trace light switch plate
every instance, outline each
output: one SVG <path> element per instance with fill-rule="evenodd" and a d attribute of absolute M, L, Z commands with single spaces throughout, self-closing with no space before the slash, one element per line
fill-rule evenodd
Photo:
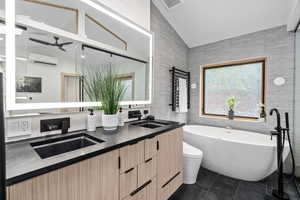
<path fill-rule="evenodd" d="M 32 133 L 32 120 L 29 118 L 25 119 L 9 119 L 7 122 L 7 137 L 17 137 L 31 135 Z"/>

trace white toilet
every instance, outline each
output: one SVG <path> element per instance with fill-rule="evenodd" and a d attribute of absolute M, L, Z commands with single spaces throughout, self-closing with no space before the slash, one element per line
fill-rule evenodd
<path fill-rule="evenodd" d="M 197 178 L 198 172 L 200 168 L 203 156 L 203 152 L 200 150 L 184 142 L 183 143 L 183 182 L 186 184 L 193 184 L 195 183 Z"/>

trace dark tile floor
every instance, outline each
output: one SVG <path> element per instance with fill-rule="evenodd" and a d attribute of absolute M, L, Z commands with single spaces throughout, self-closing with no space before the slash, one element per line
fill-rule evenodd
<path fill-rule="evenodd" d="M 190 185 L 183 185 L 169 200 L 264 200 L 266 192 L 271 192 L 272 188 L 276 186 L 277 175 L 275 174 L 261 181 L 257 182 L 248 182 L 234 179 L 221 175 L 215 173 L 207 170 L 202 167 L 199 172 L 196 184 Z M 297 194 L 294 184 L 290 183 L 285 183 L 285 190 L 290 196 L 290 200 L 300 200 Z"/>

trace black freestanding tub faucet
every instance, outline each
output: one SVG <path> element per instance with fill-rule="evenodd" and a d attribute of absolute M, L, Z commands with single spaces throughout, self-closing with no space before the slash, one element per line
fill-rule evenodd
<path fill-rule="evenodd" d="M 274 108 L 270 110 L 270 116 L 272 116 L 274 112 L 276 113 L 277 123 L 277 127 L 276 125 L 275 130 L 278 130 L 276 131 L 280 132 L 282 128 L 281 127 L 281 119 L 280 114 L 278 110 L 279 109 Z"/>
<path fill-rule="evenodd" d="M 274 108 L 270 110 L 270 115 L 272 116 L 274 112 L 276 113 L 277 123 L 277 127 L 276 125 L 275 130 L 271 131 L 271 138 L 272 140 L 272 136 L 276 136 L 277 142 L 277 163 L 278 167 L 277 171 L 278 175 L 278 187 L 272 191 L 272 194 L 267 194 L 265 199 L 276 200 L 289 200 L 289 195 L 284 192 L 283 173 L 283 162 L 282 155 L 284 146 L 285 138 L 285 134 L 281 126 L 281 120 L 279 111 L 275 108 Z"/>

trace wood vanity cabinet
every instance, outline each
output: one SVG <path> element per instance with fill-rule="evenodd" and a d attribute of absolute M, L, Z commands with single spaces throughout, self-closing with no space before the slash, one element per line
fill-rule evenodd
<path fill-rule="evenodd" d="M 156 190 L 157 185 L 156 184 L 156 178 L 153 178 L 145 183 L 138 191 L 132 193 L 127 197 L 123 200 L 155 200 L 157 195 Z"/>
<path fill-rule="evenodd" d="M 158 141 L 158 137 L 151 137 L 147 139 L 145 139 L 145 160 L 147 160 L 157 155 L 158 149 L 157 143 Z"/>
<path fill-rule="evenodd" d="M 157 166 L 157 162 L 156 153 L 157 155 L 156 143 L 157 139 L 154 137 L 135 143 L 126 146 L 120 149 L 120 199 L 123 200 L 156 200 L 156 184 Z M 153 192 L 154 189 L 155 195 Z"/>
<path fill-rule="evenodd" d="M 123 173 L 135 167 L 144 161 L 144 141 L 139 141 L 141 142 L 131 144 L 121 148 L 120 151 L 120 173 Z"/>
<path fill-rule="evenodd" d="M 179 128 L 162 134 L 158 136 L 146 139 L 142 142 L 124 147 L 120 151 L 121 166 L 120 191 L 120 200 L 166 200 L 183 184 L 182 164 L 183 160 L 182 151 L 182 129 Z M 140 149 L 144 149 L 144 157 L 135 151 L 136 150 L 143 151 Z"/>
<path fill-rule="evenodd" d="M 85 160 L 74 164 L 22 182 L 11 186 L 7 187 L 8 200 L 106 200 L 167 200 L 178 188 L 182 183 L 182 129 L 180 128 L 128 145 L 116 150 Z"/>
<path fill-rule="evenodd" d="M 87 200 L 85 199 L 94 200 L 100 200 L 104 199 L 115 200 L 119 200 L 119 164 L 118 166 L 119 151 L 116 150 L 111 152 L 103 154 L 63 168 L 45 174 L 8 187 L 8 199 L 11 200 Z"/>
<path fill-rule="evenodd" d="M 173 130 L 166 133 L 158 136 L 159 150 L 157 156 L 158 162 L 157 160 L 158 165 L 157 170 L 158 168 L 157 175 L 157 190 L 158 196 L 157 200 L 166 200 L 182 185 L 183 181 L 182 166 L 183 168 L 182 143 L 182 128 L 177 129 Z"/>

